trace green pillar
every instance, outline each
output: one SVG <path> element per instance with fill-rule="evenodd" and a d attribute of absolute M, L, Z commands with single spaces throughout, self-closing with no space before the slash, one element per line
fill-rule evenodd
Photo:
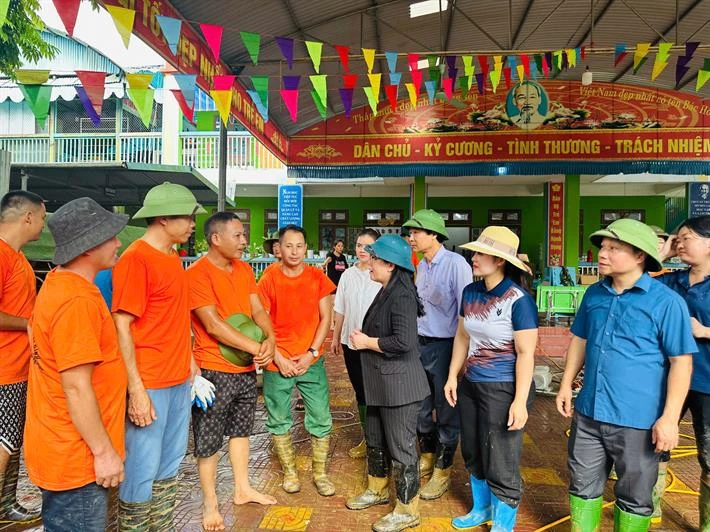
<path fill-rule="evenodd" d="M 415 176 L 414 182 L 410 187 L 410 215 L 419 210 L 427 208 L 427 193 L 426 176 Z"/>
<path fill-rule="evenodd" d="M 579 261 L 579 222 L 580 200 L 580 175 L 565 175 L 564 223 L 564 265 L 570 267 L 578 267 Z"/>

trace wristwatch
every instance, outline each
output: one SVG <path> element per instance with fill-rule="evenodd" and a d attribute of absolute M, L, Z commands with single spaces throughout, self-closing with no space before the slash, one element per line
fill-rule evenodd
<path fill-rule="evenodd" d="M 308 351 L 316 360 L 319 356 L 319 351 L 316 349 L 311 347 L 311 348 L 308 349 Z"/>

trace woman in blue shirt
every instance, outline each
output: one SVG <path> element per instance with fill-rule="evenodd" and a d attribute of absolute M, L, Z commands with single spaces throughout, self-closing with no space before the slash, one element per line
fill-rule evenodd
<path fill-rule="evenodd" d="M 529 271 L 517 257 L 518 237 L 508 228 L 491 226 L 484 230 L 477 241 L 461 246 L 473 251 L 473 274 L 483 279 L 465 286 L 448 378 L 444 390 L 447 401 L 452 405 L 460 404 L 462 453 L 470 478 L 474 506 L 469 513 L 452 520 L 452 526 L 457 529 L 474 527 L 493 519 L 492 532 L 512 532 L 522 492 L 520 465 L 523 442 L 523 430 L 534 395 L 533 372 L 538 330 L 538 312 L 533 299 L 520 285 L 521 276 Z M 460 386 L 456 379 L 465 362 L 465 374 Z"/>
<path fill-rule="evenodd" d="M 682 223 L 676 235 L 669 238 L 661 254 L 665 259 L 677 254 L 682 261 L 690 266 L 688 269 L 675 271 L 662 275 L 656 278 L 682 296 L 687 303 L 691 318 L 692 329 L 699 351 L 693 354 L 693 370 L 690 388 L 685 407 L 691 410 L 698 451 L 698 457 L 702 472 L 699 504 L 700 514 L 700 530 L 710 530 L 710 215 L 687 219 Z"/>

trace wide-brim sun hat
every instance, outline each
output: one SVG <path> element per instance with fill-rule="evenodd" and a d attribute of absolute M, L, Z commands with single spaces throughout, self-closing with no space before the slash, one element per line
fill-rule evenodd
<path fill-rule="evenodd" d="M 590 235 L 590 240 L 593 245 L 600 249 L 603 238 L 608 238 L 615 239 L 628 244 L 646 253 L 647 259 L 645 269 L 653 272 L 662 270 L 663 266 L 658 249 L 658 237 L 655 231 L 649 226 L 639 221 L 629 218 L 625 218 L 613 222 L 607 228 L 596 231 Z"/>
<path fill-rule="evenodd" d="M 431 209 L 423 209 L 414 213 L 403 225 L 402 227 L 427 230 L 435 233 L 448 240 L 449 236 L 445 226 L 445 222 L 442 216 L 437 212 Z"/>
<path fill-rule="evenodd" d="M 259 343 L 263 342 L 265 335 L 262 329 L 248 316 L 242 313 L 237 313 L 231 315 L 225 319 L 225 322 L 246 336 Z M 226 360 L 240 367 L 250 366 L 253 362 L 253 355 L 245 351 L 220 343 L 219 348 L 222 355 Z"/>
<path fill-rule="evenodd" d="M 411 272 L 416 271 L 412 262 L 412 250 L 408 243 L 403 240 L 399 235 L 383 235 L 370 245 L 365 247 L 365 251 L 375 257 L 400 267 Z"/>
<path fill-rule="evenodd" d="M 650 228 L 653 230 L 657 237 L 668 239 L 669 237 L 669 233 L 668 233 L 663 229 L 659 227 L 654 225 L 650 225 Z"/>
<path fill-rule="evenodd" d="M 263 246 L 265 252 L 273 255 L 273 247 L 275 243 L 279 241 L 278 231 L 274 231 L 276 232 L 271 233 L 268 237 L 264 239 Z"/>
<path fill-rule="evenodd" d="M 519 245 L 519 238 L 513 231 L 506 227 L 500 226 L 488 226 L 482 231 L 477 240 L 460 246 L 461 248 L 500 258 L 506 261 L 521 270 L 530 273 L 530 269 L 518 258 L 517 253 Z"/>
<path fill-rule="evenodd" d="M 193 193 L 186 186 L 165 182 L 150 189 L 146 195 L 142 207 L 133 215 L 133 219 L 153 218 L 161 216 L 191 216 L 197 214 L 204 214 L 207 212 L 197 201 Z"/>
<path fill-rule="evenodd" d="M 128 224 L 129 215 L 113 213 L 105 209 L 94 200 L 88 197 L 82 197 L 71 201 L 61 207 L 49 217 L 47 224 L 55 243 L 55 250 L 52 262 L 57 265 L 62 265 L 67 263 L 84 253 L 115 237 Z"/>

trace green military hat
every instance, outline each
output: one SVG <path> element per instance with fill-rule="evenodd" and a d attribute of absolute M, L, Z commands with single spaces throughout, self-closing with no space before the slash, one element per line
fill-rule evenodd
<path fill-rule="evenodd" d="M 142 207 L 133 217 L 134 219 L 147 218 L 152 218 L 162 216 L 187 216 L 206 213 L 205 209 L 198 203 L 193 193 L 186 186 L 165 182 L 150 189 L 146 195 Z"/>
<path fill-rule="evenodd" d="M 263 342 L 265 335 L 262 329 L 247 315 L 240 313 L 236 313 L 226 318 L 225 322 L 249 338 L 259 343 Z M 228 361 L 238 366 L 243 367 L 250 366 L 253 362 L 253 355 L 242 350 L 220 343 L 219 346 L 222 356 Z"/>
<path fill-rule="evenodd" d="M 596 231 L 590 235 L 590 240 L 598 249 L 601 245 L 603 238 L 610 238 L 619 240 L 637 248 L 647 254 L 646 270 L 651 271 L 659 271 L 663 268 L 658 249 L 658 237 L 655 231 L 649 226 L 639 221 L 633 219 L 625 218 L 611 223 L 607 228 Z"/>
<path fill-rule="evenodd" d="M 434 210 L 430 209 L 423 209 L 414 213 L 411 218 L 404 223 L 403 227 L 428 230 L 441 236 L 447 241 L 449 237 L 445 226 L 445 222 L 442 216 Z"/>

